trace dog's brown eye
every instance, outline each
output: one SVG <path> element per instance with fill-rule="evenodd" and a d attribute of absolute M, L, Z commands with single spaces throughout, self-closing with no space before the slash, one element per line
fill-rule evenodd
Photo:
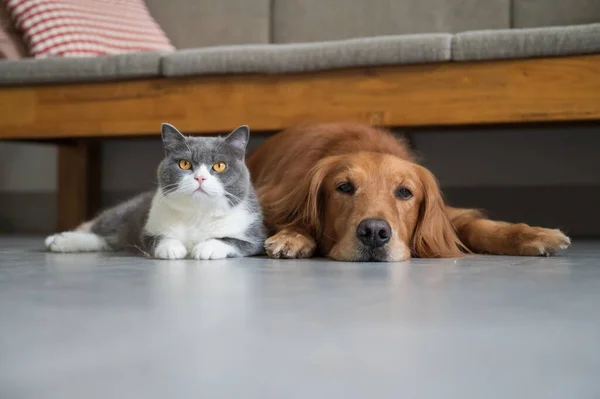
<path fill-rule="evenodd" d="M 340 184 L 336 187 L 337 191 L 338 191 L 345 194 L 353 194 L 355 190 L 354 186 L 350 183 L 344 183 Z"/>
<path fill-rule="evenodd" d="M 404 200 L 410 199 L 413 195 L 411 191 L 407 188 L 404 185 L 396 190 L 395 194 L 397 198 Z"/>

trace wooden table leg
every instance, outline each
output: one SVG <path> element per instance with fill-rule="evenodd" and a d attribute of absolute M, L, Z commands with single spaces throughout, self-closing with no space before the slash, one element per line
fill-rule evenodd
<path fill-rule="evenodd" d="M 100 142 L 91 140 L 79 140 L 72 142 L 59 143 L 58 148 L 58 187 L 57 192 L 58 200 L 57 231 L 66 231 L 74 228 L 82 222 L 94 216 L 99 209 L 101 190 L 101 175 Z"/>

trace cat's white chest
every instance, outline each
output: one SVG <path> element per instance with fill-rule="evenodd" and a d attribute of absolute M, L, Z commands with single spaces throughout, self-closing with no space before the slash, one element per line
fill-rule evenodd
<path fill-rule="evenodd" d="M 255 221 L 255 217 L 243 206 L 238 206 L 228 209 L 224 209 L 220 207 L 194 207 L 189 210 L 175 209 L 157 200 L 153 202 L 145 228 L 147 234 L 172 238 L 182 242 L 189 252 L 197 244 L 213 238 L 230 238 L 245 239 L 245 233 Z"/>

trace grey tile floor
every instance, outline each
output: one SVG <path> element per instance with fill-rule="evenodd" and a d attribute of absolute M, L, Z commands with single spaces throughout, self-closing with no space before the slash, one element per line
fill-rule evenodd
<path fill-rule="evenodd" d="M 600 398 L 600 242 L 577 242 L 562 257 L 536 258 L 477 256 L 456 260 L 415 260 L 392 264 L 340 263 L 322 260 L 281 261 L 259 258 L 217 261 L 157 261 L 120 254 L 49 254 L 42 251 L 41 239 L 0 238 L 0 398 L 352 398 Z"/>

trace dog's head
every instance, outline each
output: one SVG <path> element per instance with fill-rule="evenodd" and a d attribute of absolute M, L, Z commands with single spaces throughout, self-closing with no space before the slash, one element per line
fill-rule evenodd
<path fill-rule="evenodd" d="M 444 202 L 434 176 L 425 168 L 392 155 L 366 152 L 352 154 L 326 157 L 314 166 L 303 181 L 281 199 L 292 211 L 293 224 L 302 224 L 316 237 L 321 253 L 333 259 L 351 261 L 398 261 L 408 259 L 411 255 L 419 257 L 460 257 L 462 245 L 444 210 Z"/>

